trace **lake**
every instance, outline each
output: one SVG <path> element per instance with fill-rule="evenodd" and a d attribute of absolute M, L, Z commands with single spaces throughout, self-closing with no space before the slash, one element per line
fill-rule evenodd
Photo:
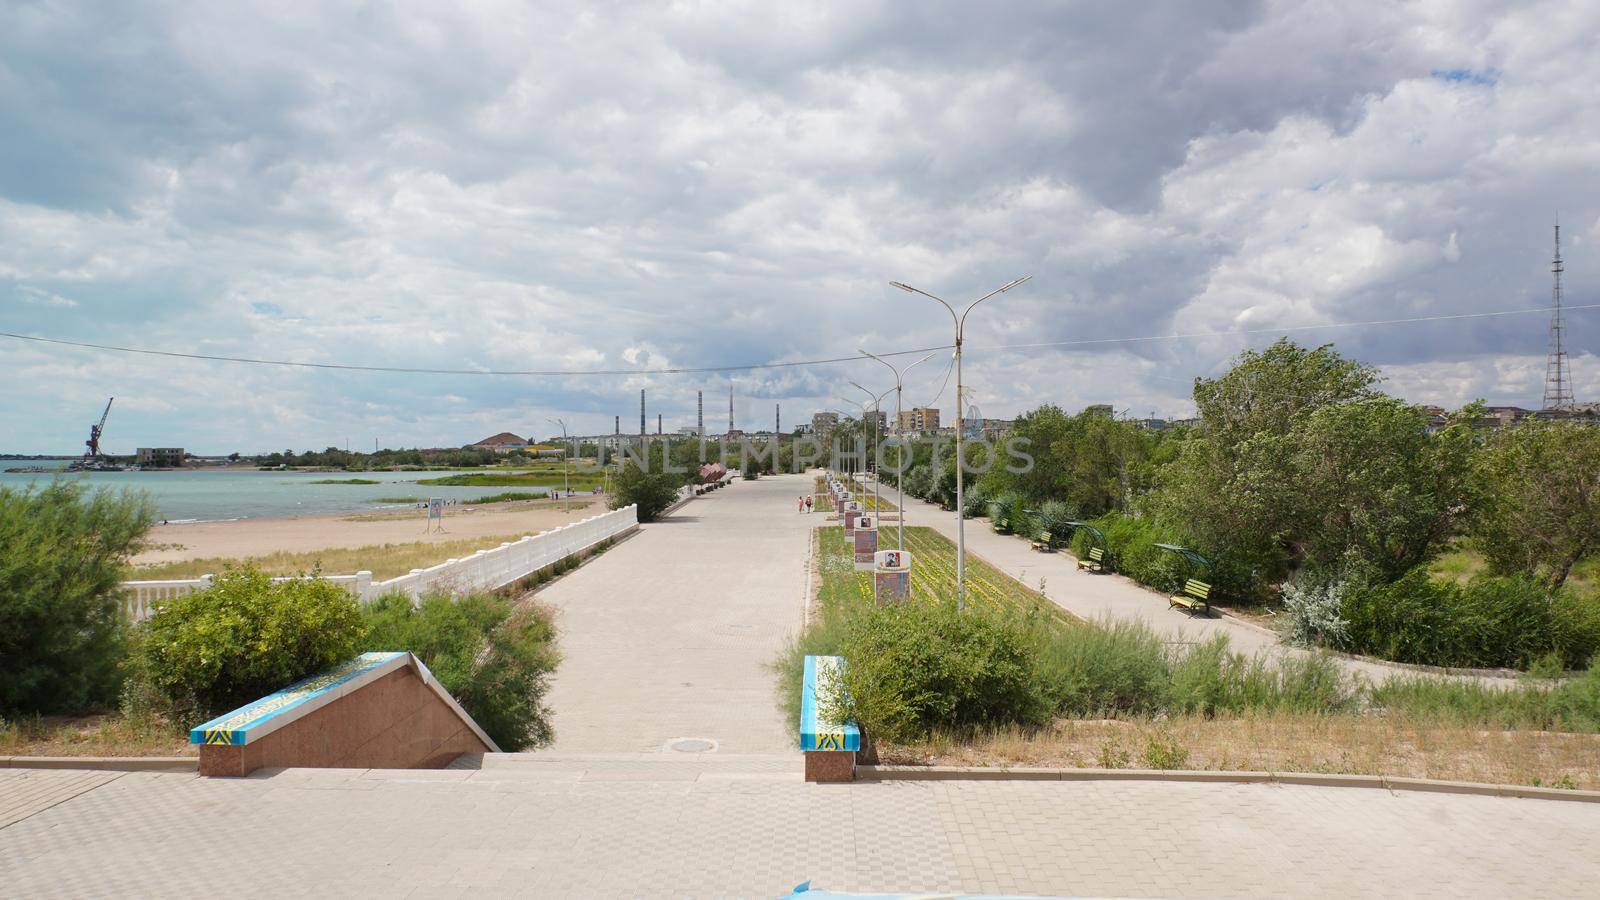
<path fill-rule="evenodd" d="M 162 471 L 65 473 L 63 477 L 85 480 L 91 488 L 125 488 L 147 491 L 156 503 L 160 517 L 172 521 L 213 521 L 250 518 L 334 514 L 392 508 L 397 504 L 381 502 L 380 498 L 437 497 L 460 501 L 506 492 L 547 493 L 547 489 L 535 487 L 456 487 L 417 485 L 416 480 L 456 474 L 451 472 L 265 472 L 253 470 L 187 469 Z M 48 483 L 51 474 L 0 472 L 0 487 L 22 488 L 37 481 Z M 381 482 L 374 485 L 314 484 L 319 480 L 361 478 Z M 7 461 L 6 466 L 35 465 L 35 461 Z"/>

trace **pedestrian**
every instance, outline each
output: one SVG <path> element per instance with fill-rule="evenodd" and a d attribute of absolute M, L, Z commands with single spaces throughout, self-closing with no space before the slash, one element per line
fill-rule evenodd
<path fill-rule="evenodd" d="M 804 505 L 802 497 L 797 496 L 797 513 L 803 513 L 804 509 Z"/>
<path fill-rule="evenodd" d="M 805 510 L 808 514 L 812 512 L 813 506 L 813 502 L 812 497 L 808 496 L 805 499 Z"/>

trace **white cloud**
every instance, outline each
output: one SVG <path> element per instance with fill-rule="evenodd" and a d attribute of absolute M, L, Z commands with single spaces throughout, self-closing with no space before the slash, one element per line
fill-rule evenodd
<path fill-rule="evenodd" d="M 1274 3 L 1145 5 L 1135 9 L 1002 4 L 930 14 L 913 4 L 426 7 L 402 11 L 332 4 L 251 16 L 224 5 L 184 10 L 139 5 L 107 19 L 34 5 L 0 11 L 0 126 L 11 139 L 0 146 L 0 330 L 223 355 L 427 368 L 527 370 L 716 365 L 934 345 L 950 339 L 944 310 L 884 286 L 897 278 L 960 301 L 1027 271 L 1035 281 L 972 316 L 967 374 L 986 413 L 1005 416 L 1045 401 L 1186 413 L 1189 382 L 1270 335 L 987 352 L 996 345 L 1311 325 L 1540 306 L 1548 296 L 1548 223 L 1559 210 L 1568 240 L 1569 302 L 1593 302 L 1600 285 L 1600 102 L 1588 73 L 1600 8 L 1577 2 Z M 724 416 L 727 378 L 707 375 L 576 379 L 340 374 L 86 353 L 3 342 L 0 362 L 52 390 L 8 393 L 0 405 L 16 449 L 70 449 L 103 395 L 129 397 L 119 431 L 221 450 L 335 444 L 365 429 L 400 443 L 455 444 L 562 415 L 579 431 L 610 431 L 613 414 L 630 420 L 641 387 L 672 425 L 692 423 L 696 389 Z M 1393 388 L 1422 402 L 1538 401 L 1544 328 L 1537 315 L 1380 329 L 1298 332 L 1384 366 Z M 741 406 L 762 422 L 780 400 L 796 422 L 878 368 L 868 364 L 734 373 Z M 1580 396 L 1600 396 L 1595 356 L 1573 356 Z M 1572 347 L 1596 346 L 1593 314 L 1572 314 Z M 943 377 L 942 358 L 918 370 L 930 396 Z"/>

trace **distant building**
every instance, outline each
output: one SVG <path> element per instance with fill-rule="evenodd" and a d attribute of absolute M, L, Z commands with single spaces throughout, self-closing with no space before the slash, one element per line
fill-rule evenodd
<path fill-rule="evenodd" d="M 471 445 L 475 449 L 489 450 L 499 453 L 508 453 L 518 450 L 526 450 L 530 443 L 525 439 L 508 432 L 503 432 L 482 440 Z"/>
<path fill-rule="evenodd" d="M 898 420 L 899 432 L 908 433 L 938 432 L 940 426 L 940 410 L 932 407 L 916 407 L 910 410 L 904 410 L 899 413 Z"/>
<path fill-rule="evenodd" d="M 1492 424 L 1502 427 L 1513 425 L 1533 415 L 1533 411 L 1515 406 L 1490 406 L 1484 408 L 1485 417 L 1492 420 Z"/>
<path fill-rule="evenodd" d="M 136 463 L 142 467 L 158 468 L 183 466 L 186 456 L 184 448 L 138 448 L 136 454 Z"/>
<path fill-rule="evenodd" d="M 877 426 L 880 431 L 887 431 L 888 426 L 886 413 L 881 410 L 875 410 L 868 413 L 863 417 L 862 421 L 871 428 L 875 421 Z"/>
<path fill-rule="evenodd" d="M 1086 407 L 1083 412 L 1089 415 L 1100 415 L 1109 418 L 1114 417 L 1114 407 L 1109 404 L 1095 404 Z"/>
<path fill-rule="evenodd" d="M 991 440 L 997 438 L 1010 429 L 1013 424 L 1014 420 L 1010 420 L 990 418 L 976 418 L 965 421 L 967 435 Z"/>
<path fill-rule="evenodd" d="M 811 427 L 814 434 L 825 435 L 837 427 L 839 420 L 838 414 L 833 412 L 818 412 L 813 414 Z"/>
<path fill-rule="evenodd" d="M 704 432 L 703 426 L 682 426 L 677 431 L 678 436 L 695 437 L 699 437 L 703 436 Z"/>

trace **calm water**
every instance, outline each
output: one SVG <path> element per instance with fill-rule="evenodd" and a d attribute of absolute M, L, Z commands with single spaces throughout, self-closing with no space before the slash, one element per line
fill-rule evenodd
<path fill-rule="evenodd" d="M 509 491 L 543 493 L 546 489 L 526 487 L 449 487 L 416 484 L 417 479 L 446 476 L 453 472 L 318 473 L 196 470 L 150 472 L 67 473 L 62 477 L 85 480 L 90 487 L 129 488 L 149 492 L 157 505 L 161 517 L 171 521 L 190 520 L 209 521 L 248 518 L 347 513 L 395 506 L 379 498 L 428 497 L 463 500 Z M 20 488 L 39 480 L 50 481 L 51 474 L 0 473 L 0 487 Z M 313 484 L 320 480 L 358 477 L 381 482 L 374 485 Z M 26 461 L 7 461 L 5 466 L 34 464 Z"/>

